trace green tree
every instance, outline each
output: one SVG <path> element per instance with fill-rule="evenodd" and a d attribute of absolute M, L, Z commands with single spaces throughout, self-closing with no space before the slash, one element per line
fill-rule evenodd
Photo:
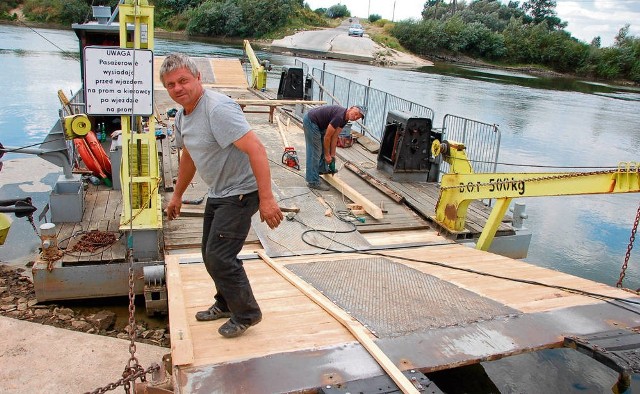
<path fill-rule="evenodd" d="M 545 23 L 550 30 L 562 29 L 567 26 L 567 23 L 560 20 L 557 16 L 555 9 L 557 5 L 556 0 L 527 0 L 522 6 L 523 9 L 528 12 L 535 24 Z"/>
<path fill-rule="evenodd" d="M 438 19 L 443 17 L 448 11 L 448 5 L 445 4 L 443 0 L 427 0 L 423 6 L 423 10 L 421 14 L 423 19 Z"/>
<path fill-rule="evenodd" d="M 228 0 L 221 2 L 213 0 L 209 0 L 198 7 L 187 11 L 189 18 L 186 28 L 188 34 L 193 35 L 216 36 L 235 36 L 242 35 L 246 29 L 243 19 L 242 11 L 234 0 Z"/>
<path fill-rule="evenodd" d="M 28 0 L 24 2 L 23 12 L 28 19 L 36 22 L 55 23 L 59 23 L 67 25 L 84 22 L 87 15 L 90 15 L 90 8 L 88 4 L 82 0 Z"/>
<path fill-rule="evenodd" d="M 351 16 L 350 12 L 346 6 L 347 5 L 337 4 L 330 7 L 329 8 L 326 12 L 326 15 L 330 18 L 334 18 L 332 19 L 339 18 L 349 17 Z"/>
<path fill-rule="evenodd" d="M 368 18 L 369 22 L 373 23 L 383 18 L 378 14 L 370 14 Z"/>

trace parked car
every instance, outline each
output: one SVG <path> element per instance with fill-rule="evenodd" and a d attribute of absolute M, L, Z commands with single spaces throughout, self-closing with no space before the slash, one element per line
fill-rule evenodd
<path fill-rule="evenodd" d="M 348 31 L 348 35 L 351 36 L 356 36 L 363 37 L 364 31 L 363 27 L 359 24 L 353 24 L 349 27 Z"/>

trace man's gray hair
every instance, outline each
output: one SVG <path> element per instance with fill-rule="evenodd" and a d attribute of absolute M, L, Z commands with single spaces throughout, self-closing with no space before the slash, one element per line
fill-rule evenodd
<path fill-rule="evenodd" d="M 194 77 L 198 76 L 199 72 L 195 63 L 190 57 L 182 53 L 170 53 L 164 60 L 160 68 L 159 75 L 160 79 L 164 84 L 164 75 L 177 69 L 184 67 L 186 67 Z"/>

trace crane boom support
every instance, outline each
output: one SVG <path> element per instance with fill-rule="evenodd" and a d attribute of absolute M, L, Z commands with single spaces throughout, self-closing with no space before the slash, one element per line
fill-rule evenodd
<path fill-rule="evenodd" d="M 465 226 L 466 214 L 469 203 L 474 200 L 493 199 L 497 201 L 478 241 L 477 249 L 487 250 L 504 215 L 512 198 L 525 197 L 626 193 L 640 192 L 640 162 L 620 163 L 617 169 L 587 172 L 541 173 L 450 173 L 442 176 L 439 200 L 436 205 L 435 221 L 453 233 L 462 232 Z M 466 160 L 463 144 L 451 143 L 447 145 L 450 154 L 444 154 L 444 161 L 453 161 Z M 458 164 L 456 168 L 466 168 Z"/>

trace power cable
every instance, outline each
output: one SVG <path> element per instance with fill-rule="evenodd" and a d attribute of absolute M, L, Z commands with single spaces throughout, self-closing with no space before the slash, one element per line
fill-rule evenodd
<path fill-rule="evenodd" d="M 636 301 L 582 290 L 558 285 L 552 285 L 532 280 L 514 278 L 475 270 L 474 269 L 458 267 L 436 261 L 424 260 L 401 256 L 391 255 L 371 250 L 358 250 L 349 245 L 337 241 L 332 239 L 332 241 L 351 249 L 351 251 L 337 250 L 322 247 L 312 243 L 304 239 L 304 235 L 309 232 L 315 231 L 328 238 L 324 233 L 329 231 L 316 229 L 313 228 L 302 233 L 301 238 L 303 242 L 313 247 L 326 250 L 337 253 L 357 253 L 369 255 L 373 255 L 424 264 L 428 264 L 444 268 L 451 269 L 504 280 L 538 286 L 556 289 L 571 293 L 594 298 L 610 303 L 613 301 L 626 304 L 640 305 L 640 301 Z M 623 305 L 617 304 L 610 304 L 621 308 L 640 315 L 640 311 L 628 308 Z M 429 247 L 457 244 L 454 242 L 448 242 L 446 243 L 438 243 L 422 246 Z M 340 232 L 342 233 L 355 231 L 357 228 L 353 230 Z M 310 227 L 298 220 L 294 219 L 304 225 Z"/>
<path fill-rule="evenodd" d="M 45 40 L 58 49 L 66 56 L 74 59 L 79 62 L 79 58 L 76 57 L 74 53 L 72 53 L 68 52 L 61 48 L 53 42 L 50 40 L 22 21 L 18 20 L 22 25 L 26 27 Z"/>
<path fill-rule="evenodd" d="M 496 162 L 479 160 L 456 158 L 450 158 L 454 160 L 466 161 L 471 163 L 486 164 L 494 164 L 508 166 L 524 167 L 539 168 L 562 169 L 616 169 L 620 167 L 616 166 L 563 166 L 532 164 L 513 163 L 503 162 Z"/>
<path fill-rule="evenodd" d="M 0 154 L 5 153 L 19 152 L 20 150 L 32 147 L 46 143 L 54 142 L 56 141 L 65 140 L 65 138 L 58 138 L 54 139 L 48 140 L 44 142 L 39 142 L 32 144 L 24 146 L 11 149 L 7 149 L 3 147 L 0 144 L 0 149 L 2 149 L 2 153 L 1 151 Z"/>

